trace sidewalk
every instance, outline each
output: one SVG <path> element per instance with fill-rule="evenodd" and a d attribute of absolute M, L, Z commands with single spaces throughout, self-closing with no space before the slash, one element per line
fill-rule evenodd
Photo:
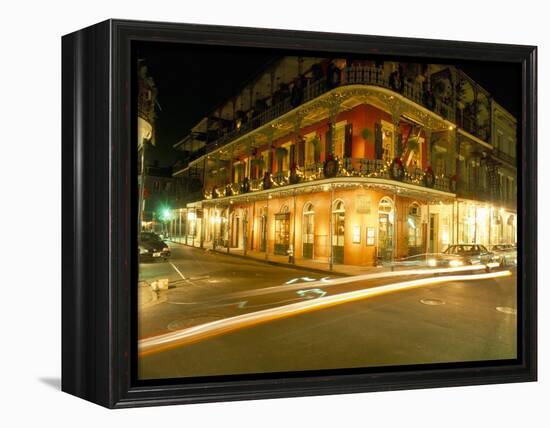
<path fill-rule="evenodd" d="M 283 267 L 292 268 L 297 268 L 310 271 L 315 273 L 345 276 L 352 276 L 359 275 L 371 272 L 377 272 L 390 271 L 392 268 L 380 266 L 366 266 L 352 265 L 334 264 L 331 271 L 328 261 L 299 258 L 295 259 L 295 263 L 289 263 L 287 256 L 268 254 L 266 259 L 266 253 L 248 250 L 245 256 L 243 249 L 231 248 L 227 252 L 227 248 L 219 247 L 215 250 L 207 246 L 201 250 L 210 251 L 215 251 L 216 253 L 253 260 Z M 169 241 L 171 245 L 177 245 L 186 246 L 198 249 L 201 247 L 189 245 L 175 241 Z"/>

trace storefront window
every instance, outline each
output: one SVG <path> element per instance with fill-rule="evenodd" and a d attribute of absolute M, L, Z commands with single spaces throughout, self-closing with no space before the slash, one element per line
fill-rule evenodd
<path fill-rule="evenodd" d="M 408 239 L 409 255 L 413 255 L 422 252 L 422 230 L 421 219 L 420 206 L 416 203 L 412 203 L 409 209 L 407 221 L 408 225 Z"/>

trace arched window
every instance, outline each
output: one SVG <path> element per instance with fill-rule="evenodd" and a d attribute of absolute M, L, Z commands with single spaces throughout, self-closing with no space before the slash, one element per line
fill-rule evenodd
<path fill-rule="evenodd" d="M 313 258 L 314 238 L 314 216 L 315 216 L 313 204 L 309 202 L 304 205 L 303 212 L 302 230 L 303 234 L 303 257 L 309 259 Z"/>
<path fill-rule="evenodd" d="M 279 213 L 275 214 L 275 254 L 282 255 L 286 255 L 289 248 L 290 234 L 290 214 L 288 206 L 284 205 L 280 209 Z"/>

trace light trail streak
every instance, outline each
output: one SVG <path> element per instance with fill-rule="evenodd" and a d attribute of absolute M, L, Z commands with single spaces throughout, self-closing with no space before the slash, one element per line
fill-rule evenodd
<path fill-rule="evenodd" d="M 329 278 L 325 277 L 313 282 L 304 282 L 296 283 L 291 280 L 284 284 L 255 290 L 233 293 L 227 295 L 222 298 L 225 300 L 232 298 L 238 298 L 263 295 L 285 291 L 314 287 L 320 287 L 325 288 L 329 286 L 369 280 L 395 277 L 413 275 L 419 276 L 423 275 L 442 274 L 479 271 L 488 269 L 486 265 L 469 265 L 465 266 L 452 268 L 424 269 L 415 269 L 383 272 L 334 278 Z M 298 281 L 300 278 L 296 278 Z"/>
<path fill-rule="evenodd" d="M 458 275 L 424 278 L 412 280 L 328 296 L 313 299 L 232 317 L 140 340 L 138 344 L 138 353 L 140 357 L 180 346 L 186 345 L 240 329 L 308 312 L 322 309 L 346 303 L 382 295 L 398 291 L 402 291 L 422 286 L 439 284 L 444 282 L 482 280 L 508 276 L 512 274 L 509 270 L 482 274 Z"/>

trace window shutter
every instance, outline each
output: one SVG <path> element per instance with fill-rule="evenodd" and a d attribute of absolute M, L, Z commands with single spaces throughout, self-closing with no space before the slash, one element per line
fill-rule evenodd
<path fill-rule="evenodd" d="M 296 150 L 296 146 L 297 145 L 293 144 L 290 146 L 289 161 L 289 169 L 291 170 L 296 167 L 295 158 L 296 158 L 295 154 Z"/>
<path fill-rule="evenodd" d="M 375 142 L 375 155 L 376 159 L 382 159 L 383 152 L 382 139 L 382 127 L 380 123 L 375 123 L 375 136 L 374 134 Z"/>
<path fill-rule="evenodd" d="M 345 132 L 344 153 L 344 157 L 349 158 L 353 157 L 352 156 L 352 149 L 353 129 L 353 125 L 350 123 L 345 126 Z"/>

